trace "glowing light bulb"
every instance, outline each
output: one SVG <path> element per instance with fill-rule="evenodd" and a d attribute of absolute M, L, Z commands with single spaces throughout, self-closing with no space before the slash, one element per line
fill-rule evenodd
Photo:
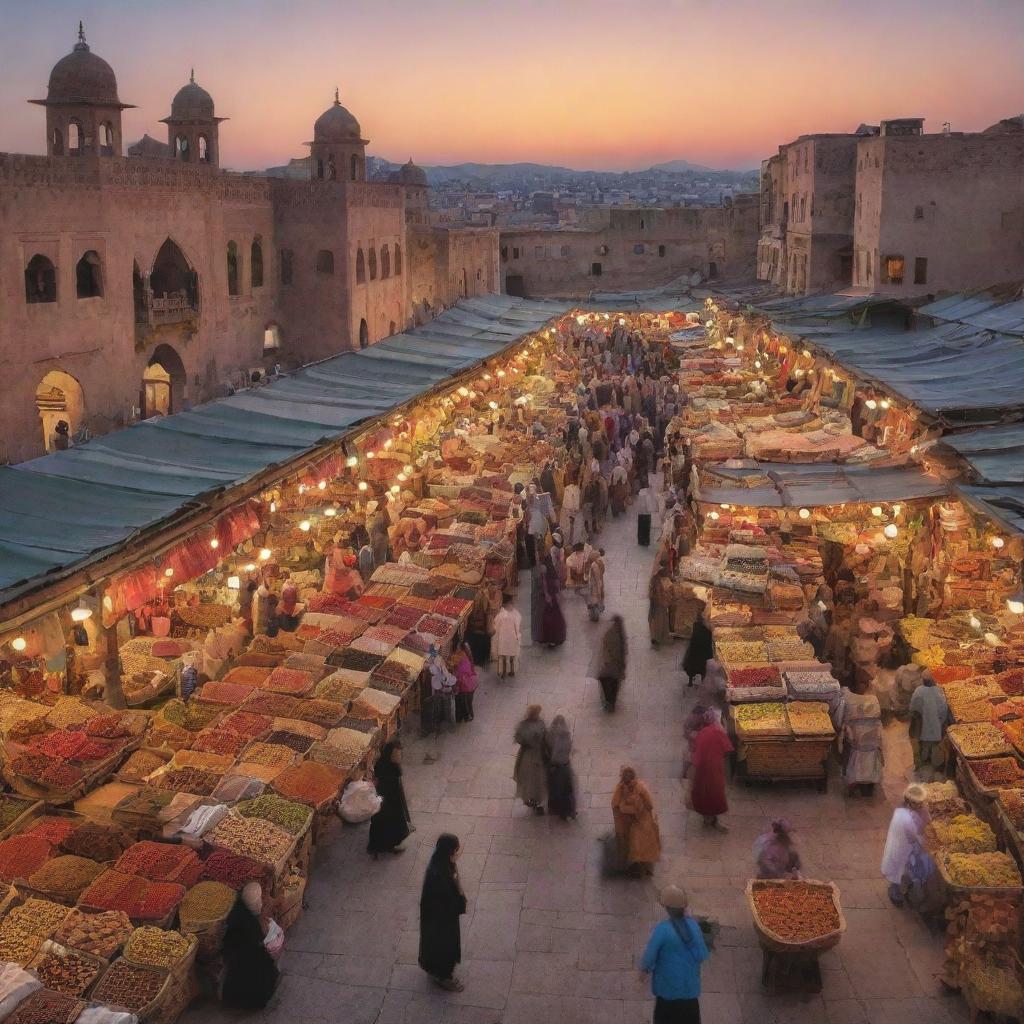
<path fill-rule="evenodd" d="M 868 399 L 865 403 L 866 407 L 870 410 L 875 410 L 878 406 L 878 402 L 874 399 Z"/>
<path fill-rule="evenodd" d="M 73 622 L 79 623 L 88 620 L 93 614 L 92 609 L 85 604 L 83 598 L 76 607 L 71 610 L 70 616 Z"/>
<path fill-rule="evenodd" d="M 392 439 L 388 438 L 385 441 L 383 446 L 385 450 L 389 450 L 392 447 L 393 443 Z"/>
<path fill-rule="evenodd" d="M 898 527 L 894 524 L 891 523 L 886 525 L 883 531 L 884 535 L 889 539 L 895 539 L 898 534 Z"/>
<path fill-rule="evenodd" d="M 711 511 L 708 516 L 708 518 L 714 521 L 716 521 L 721 517 L 717 511 Z"/>
<path fill-rule="evenodd" d="M 728 503 L 720 503 L 720 508 L 724 510 L 728 510 L 730 506 L 729 505 Z"/>
<path fill-rule="evenodd" d="M 255 563 L 249 563 L 244 566 L 244 571 L 247 573 L 251 573 L 255 571 L 257 567 Z"/>
<path fill-rule="evenodd" d="M 230 576 L 227 580 L 227 588 L 234 590 L 240 590 L 240 578 L 237 576 Z"/>
<path fill-rule="evenodd" d="M 357 486 L 358 486 L 358 490 L 364 492 L 368 490 L 368 485 L 366 481 L 360 481 Z"/>
<path fill-rule="evenodd" d="M 403 472 L 398 473 L 396 478 L 400 483 L 404 483 L 407 479 L 407 475 Z"/>
<path fill-rule="evenodd" d="M 271 549 L 267 548 L 261 548 L 259 555 L 259 559 L 262 561 L 268 561 L 272 557 L 272 553 Z"/>
<path fill-rule="evenodd" d="M 993 537 L 991 541 L 991 545 L 996 549 L 1000 549 L 1004 547 L 1005 543 L 1004 539 L 1000 537 Z"/>
<path fill-rule="evenodd" d="M 277 508 L 275 501 L 272 501 L 269 506 L 269 510 L 272 514 L 276 512 Z"/>
<path fill-rule="evenodd" d="M 804 349 L 802 353 L 802 355 L 806 358 L 810 358 L 812 354 L 811 354 L 810 350 L 806 349 Z"/>
<path fill-rule="evenodd" d="M 736 351 L 741 352 L 745 350 L 745 346 L 741 343 L 736 346 Z"/>
<path fill-rule="evenodd" d="M 891 404 L 888 399 L 883 399 L 880 403 L 881 409 L 885 410 L 889 409 Z"/>
<path fill-rule="evenodd" d="M 498 405 L 495 401 L 491 401 L 487 404 L 491 410 L 496 410 L 498 409 Z"/>
<path fill-rule="evenodd" d="M 879 506 L 874 506 L 871 510 L 872 515 L 877 518 L 883 516 L 883 509 Z"/>
<path fill-rule="evenodd" d="M 893 515 L 898 516 L 902 510 L 902 506 L 899 502 L 892 505 L 892 511 Z"/>
<path fill-rule="evenodd" d="M 787 346 L 782 346 L 781 345 L 779 350 L 781 354 L 785 354 L 789 351 L 788 350 Z"/>
<path fill-rule="evenodd" d="M 373 451 L 367 451 L 366 456 L 367 460 L 371 460 L 375 458 L 376 453 Z"/>
<path fill-rule="evenodd" d="M 621 327 L 621 325 L 625 325 L 626 321 L 625 318 L 620 317 L 618 320 L 618 323 Z"/>
<path fill-rule="evenodd" d="M 299 529 L 304 532 L 309 532 L 311 528 L 311 524 L 309 520 L 304 520 L 299 523 Z"/>
<path fill-rule="evenodd" d="M 171 578 L 174 574 L 174 569 L 171 567 L 169 567 L 164 570 L 164 576 L 167 578 Z"/>
<path fill-rule="evenodd" d="M 329 518 L 336 517 L 338 512 L 337 508 L 333 507 L 329 507 L 324 510 L 324 515 Z"/>
<path fill-rule="evenodd" d="M 408 464 L 403 467 L 403 471 L 407 474 L 412 474 L 414 471 L 414 467 L 410 464 Z"/>
<path fill-rule="evenodd" d="M 305 493 L 308 487 L 304 484 L 300 484 L 298 488 L 298 493 L 301 495 Z"/>
<path fill-rule="evenodd" d="M 326 480 L 320 480 L 317 485 L 318 489 L 321 491 L 325 490 L 327 486 Z"/>
<path fill-rule="evenodd" d="M 506 375 L 504 370 L 500 370 L 496 371 L 496 373 L 497 378 L 502 378 Z"/>
<path fill-rule="evenodd" d="M 390 493 L 396 495 L 400 493 L 401 489 L 399 485 L 395 484 L 390 487 Z"/>
<path fill-rule="evenodd" d="M 346 460 L 346 466 L 349 468 L 353 468 L 358 465 L 358 458 L 355 456 L 349 456 Z"/>
<path fill-rule="evenodd" d="M 219 546 L 219 541 L 217 538 L 213 538 L 209 543 L 211 549 L 217 549 Z"/>
<path fill-rule="evenodd" d="M 20 636 L 15 638 L 11 641 L 11 647 L 18 652 L 22 652 L 26 649 L 27 645 L 25 638 Z"/>
<path fill-rule="evenodd" d="M 759 360 L 755 360 L 754 367 L 759 370 L 762 368 L 762 362 Z"/>
<path fill-rule="evenodd" d="M 491 374 L 484 374 L 483 376 L 483 380 L 485 381 L 489 381 L 492 379 L 490 375 Z M 550 331 L 548 333 L 550 336 Z"/>
<path fill-rule="evenodd" d="M 735 345 L 735 340 L 732 336 L 727 336 L 725 340 L 726 344 L 729 345 Z"/>
<path fill-rule="evenodd" d="M 798 514 L 800 518 L 805 520 L 810 518 L 811 514 L 807 508 L 801 508 Z"/>
<path fill-rule="evenodd" d="M 458 394 L 464 398 L 469 397 L 469 390 L 465 386 L 458 388 Z"/>

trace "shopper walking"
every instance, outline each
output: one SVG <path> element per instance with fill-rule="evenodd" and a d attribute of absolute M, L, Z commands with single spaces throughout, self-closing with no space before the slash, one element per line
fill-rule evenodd
<path fill-rule="evenodd" d="M 654 927 L 642 956 L 641 971 L 651 976 L 651 991 L 655 997 L 654 1024 L 700 1024 L 699 998 L 701 990 L 701 964 L 710 957 L 697 921 L 687 915 L 688 895 L 681 887 L 671 885 L 662 890 L 659 901 L 667 913 L 667 919 Z"/>
<path fill-rule="evenodd" d="M 602 708 L 610 712 L 615 710 L 621 684 L 625 676 L 628 653 L 628 644 L 622 616 L 617 614 L 612 618 L 602 638 L 595 675 L 599 681 L 602 698 Z"/>
<path fill-rule="evenodd" d="M 540 642 L 550 648 L 560 646 L 566 641 L 566 622 L 560 604 L 559 594 L 561 589 L 558 571 L 550 553 L 543 563 L 543 575 L 541 581 L 543 597 L 543 608 L 541 618 L 541 629 Z"/>
<path fill-rule="evenodd" d="M 662 565 L 657 568 L 649 582 L 649 606 L 648 621 L 652 647 L 667 644 L 670 640 L 670 610 L 672 598 L 672 582 L 667 568 Z"/>
<path fill-rule="evenodd" d="M 453 655 L 451 665 L 456 680 L 455 695 L 455 719 L 457 723 L 472 721 L 474 716 L 473 707 L 473 698 L 478 685 L 478 676 L 469 645 L 464 642 L 456 649 Z"/>
<path fill-rule="evenodd" d="M 591 560 L 586 574 L 586 597 L 589 617 L 591 621 L 597 622 L 604 609 L 605 591 L 605 578 L 606 564 L 604 560 L 605 552 L 603 548 L 599 548 Z"/>
<path fill-rule="evenodd" d="M 371 817 L 367 849 L 376 860 L 381 853 L 400 853 L 405 851 L 401 845 L 410 833 L 410 816 L 402 779 L 401 755 L 403 745 L 396 739 L 385 743 L 374 767 L 374 780 L 377 793 L 382 801 L 381 808 Z"/>
<path fill-rule="evenodd" d="M 950 717 L 948 703 L 942 689 L 938 687 L 930 671 L 923 675 L 921 684 L 914 690 L 910 702 L 910 720 L 909 733 L 913 751 L 915 771 L 929 773 L 929 778 L 922 781 L 929 781 L 931 772 L 941 769 L 943 762 L 942 740 Z"/>
<path fill-rule="evenodd" d="M 571 732 L 563 715 L 559 714 L 555 716 L 547 732 L 548 810 L 550 814 L 556 815 L 562 820 L 573 819 L 577 816 L 574 775 L 571 764 L 572 742 Z"/>
<path fill-rule="evenodd" d="M 702 607 L 693 625 L 690 638 L 682 665 L 683 671 L 688 680 L 687 685 L 692 688 L 695 684 L 695 679 L 699 677 L 703 680 L 707 669 L 707 663 L 713 653 L 713 635 L 704 622 Z"/>
<path fill-rule="evenodd" d="M 623 766 L 620 772 L 620 779 L 613 793 L 612 806 L 616 838 L 619 845 L 621 858 L 635 875 L 653 875 L 653 865 L 659 860 L 661 850 L 660 833 L 651 795 L 646 785 L 638 779 L 636 771 L 632 767 Z"/>
<path fill-rule="evenodd" d="M 720 712 L 715 707 L 707 711 L 703 728 L 697 735 L 691 754 L 691 786 L 689 796 L 689 803 L 693 810 L 702 815 L 705 825 L 726 833 L 729 829 L 718 820 L 728 809 L 725 784 L 725 756 L 734 749 L 720 722 Z"/>
<path fill-rule="evenodd" d="M 514 740 L 519 746 L 512 777 L 516 780 L 516 796 L 539 815 L 545 814 L 543 805 L 547 796 L 547 775 L 545 761 L 547 728 L 541 717 L 542 706 L 533 703 L 527 707 L 526 717 L 518 724 L 514 734 Z"/>
<path fill-rule="evenodd" d="M 454 977 L 454 968 L 461 960 L 460 916 L 466 913 L 467 901 L 458 876 L 457 861 L 461 853 L 460 841 L 455 835 L 446 833 L 439 836 L 425 874 L 420 901 L 420 933 L 418 962 L 422 969 L 444 990 L 459 992 L 464 990 L 464 984 Z"/>
<path fill-rule="evenodd" d="M 520 612 L 513 606 L 513 595 L 505 592 L 502 596 L 502 606 L 495 617 L 493 627 L 493 639 L 492 650 L 497 660 L 497 669 L 499 680 L 516 674 L 517 661 L 520 656 L 522 640 L 522 618 Z"/>

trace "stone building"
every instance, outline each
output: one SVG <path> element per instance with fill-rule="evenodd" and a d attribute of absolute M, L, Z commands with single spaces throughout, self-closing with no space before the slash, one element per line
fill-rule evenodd
<path fill-rule="evenodd" d="M 880 136 L 858 142 L 853 284 L 861 289 L 887 295 L 913 298 L 1024 280 L 1024 125 L 1021 118 L 1007 118 L 983 132 L 923 134 L 923 121 L 883 122 Z"/>
<path fill-rule="evenodd" d="M 315 121 L 305 179 L 234 173 L 220 169 L 223 117 L 217 115 L 213 98 L 192 77 L 171 101 L 166 144 L 146 136 L 125 152 L 117 78 L 109 64 L 91 51 L 81 30 L 78 42 L 52 69 L 46 99 L 35 100 L 46 112 L 46 156 L 0 153 L 0 354 L 4 375 L 4 402 L 0 404 L 0 462 L 25 460 L 49 448 L 57 421 L 68 421 L 72 433 L 103 433 L 143 417 L 180 410 L 247 384 L 276 364 L 294 366 L 379 340 L 453 303 L 459 296 L 497 290 L 497 231 L 469 233 L 429 227 L 426 180 L 366 181 L 366 143 L 358 122 L 338 99 Z M 410 244 L 421 219 L 432 244 Z"/>
<path fill-rule="evenodd" d="M 854 203 L 857 142 L 877 132 L 877 128 L 862 124 L 854 134 L 809 134 L 779 148 L 779 153 L 762 163 L 760 190 L 760 234 L 757 253 L 757 278 L 771 282 L 790 294 L 830 291 L 849 286 L 852 276 Z"/>
<path fill-rule="evenodd" d="M 701 280 L 753 277 L 758 223 L 758 196 L 741 194 L 719 207 L 642 208 L 590 210 L 573 228 L 502 230 L 500 239 L 502 290 L 515 295 L 582 297 L 592 292 L 640 290 L 666 284 L 686 275 Z"/>

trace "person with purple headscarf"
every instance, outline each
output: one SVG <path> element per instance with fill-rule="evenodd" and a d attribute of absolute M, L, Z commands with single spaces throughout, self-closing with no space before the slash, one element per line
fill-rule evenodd
<path fill-rule="evenodd" d="M 801 859 L 794 844 L 792 826 L 787 820 L 780 818 L 772 821 L 770 830 L 758 837 L 753 846 L 753 852 L 759 879 L 790 879 L 799 877 L 801 866 Z"/>

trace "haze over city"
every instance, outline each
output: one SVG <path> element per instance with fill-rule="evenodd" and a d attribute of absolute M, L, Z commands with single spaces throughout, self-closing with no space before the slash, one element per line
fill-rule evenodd
<path fill-rule="evenodd" d="M 607 0 L 518 0 L 508 3 L 450 0 L 283 4 L 266 0 L 180 1 L 171 13 L 162 5 L 111 0 L 51 1 L 29 6 L 5 5 L 2 56 L 7 96 L 45 96 L 45 72 L 69 46 L 81 17 L 91 46 L 117 67 L 121 100 L 138 105 L 124 114 L 125 139 L 164 134 L 159 122 L 192 67 L 229 121 L 224 130 L 224 163 L 242 169 L 261 168 L 304 153 L 312 122 L 340 87 L 341 101 L 358 116 L 371 140 L 368 152 L 398 162 L 412 155 L 420 164 L 532 161 L 596 170 L 632 170 L 679 158 L 716 168 L 752 169 L 784 139 L 815 131 L 851 131 L 858 123 L 886 116 L 924 116 L 933 132 L 949 120 L 955 130 L 976 130 L 1022 107 L 1024 76 L 1018 45 L 1024 26 L 1024 3 L 1003 0 L 865 0 L 852 18 L 849 6 L 832 0 L 731 0 L 640 0 L 627 6 Z M 41 151 L 35 108 L 16 102 L 5 109 L 5 146 L 16 151 Z"/>

